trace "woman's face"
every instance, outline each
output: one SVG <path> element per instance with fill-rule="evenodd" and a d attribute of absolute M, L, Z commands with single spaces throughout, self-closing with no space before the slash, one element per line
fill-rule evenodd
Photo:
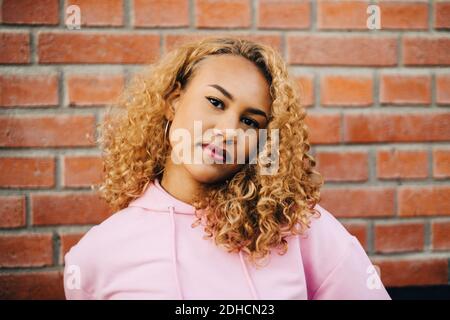
<path fill-rule="evenodd" d="M 258 68 L 250 61 L 240 56 L 232 55 L 216 55 L 207 57 L 197 65 L 197 69 L 184 90 L 176 90 L 168 99 L 169 105 L 173 108 L 174 114 L 169 108 L 166 116 L 173 121 L 170 127 L 169 136 L 173 152 L 170 157 L 171 165 L 182 166 L 193 179 L 201 183 L 214 183 L 222 181 L 231 177 L 241 169 L 243 165 L 249 161 L 249 155 L 253 155 L 256 150 L 260 150 L 258 146 L 258 131 L 267 127 L 271 110 L 271 100 L 268 82 Z M 178 151 L 183 148 L 190 151 L 190 155 L 185 152 L 181 155 Z M 189 133 L 190 139 L 181 139 L 187 133 Z M 245 157 L 245 161 L 238 157 L 238 152 Z"/>

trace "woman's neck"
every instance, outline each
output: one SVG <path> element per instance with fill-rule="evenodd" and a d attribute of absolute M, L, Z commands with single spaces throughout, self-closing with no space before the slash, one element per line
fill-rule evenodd
<path fill-rule="evenodd" d="M 191 205 L 193 204 L 195 194 L 199 191 L 201 186 L 199 182 L 194 180 L 182 165 L 178 165 L 174 164 L 169 160 L 166 164 L 163 176 L 159 184 L 171 195 L 179 200 Z"/>

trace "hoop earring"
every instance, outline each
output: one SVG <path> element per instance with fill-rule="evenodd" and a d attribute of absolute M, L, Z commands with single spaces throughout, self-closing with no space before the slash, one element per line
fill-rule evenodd
<path fill-rule="evenodd" d="M 164 138 L 166 141 L 167 137 L 167 134 L 169 126 L 169 123 L 171 123 L 171 121 L 166 121 L 166 124 L 164 132 Z"/>

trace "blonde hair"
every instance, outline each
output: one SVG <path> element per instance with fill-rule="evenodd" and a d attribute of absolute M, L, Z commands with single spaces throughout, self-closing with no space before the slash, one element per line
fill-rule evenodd
<path fill-rule="evenodd" d="M 286 65 L 281 56 L 271 47 L 248 40 L 228 37 L 209 37 L 198 41 L 186 43 L 171 51 L 154 63 L 148 66 L 147 72 L 133 79 L 106 115 L 100 126 L 100 135 L 98 141 L 103 151 L 103 161 L 104 179 L 97 189 L 113 210 L 120 210 L 128 206 L 131 201 L 142 195 L 149 183 L 161 178 L 171 148 L 164 134 L 165 116 L 167 105 L 166 99 L 179 83 L 183 88 L 195 73 L 198 62 L 210 55 L 225 54 L 239 55 L 253 62 L 268 80 L 272 101 L 271 110 L 272 116 L 267 126 L 268 134 L 263 153 L 268 156 L 271 149 L 271 129 L 279 129 L 279 167 L 276 173 L 269 175 L 261 175 L 262 163 L 244 165 L 240 171 L 222 183 L 208 185 L 197 197 L 194 203 L 196 219 L 192 227 L 204 224 L 205 238 L 214 238 L 215 243 L 230 252 L 246 252 L 252 262 L 259 266 L 256 261 L 270 256 L 271 248 L 278 248 L 281 255 L 287 251 L 287 236 L 300 234 L 310 227 L 310 217 L 321 214 L 314 207 L 320 200 L 320 189 L 324 179 L 314 168 L 316 162 L 309 152 L 308 129 L 304 121 L 307 111 L 301 106 L 295 82 L 290 78 Z"/>

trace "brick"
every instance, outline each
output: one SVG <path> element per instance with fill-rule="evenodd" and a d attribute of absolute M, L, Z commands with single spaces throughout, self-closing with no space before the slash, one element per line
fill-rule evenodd
<path fill-rule="evenodd" d="M 64 234 L 60 234 L 60 239 L 61 247 L 59 257 L 60 255 L 60 259 L 59 263 L 64 265 L 64 257 L 67 252 L 75 245 L 77 244 L 84 234 L 85 233 L 62 233 Z"/>
<path fill-rule="evenodd" d="M 67 0 L 66 3 L 66 8 L 71 5 L 78 5 L 80 9 L 81 17 L 81 26 L 122 26 L 124 21 L 123 6 L 122 0 L 98 0 L 94 1 L 88 0 Z"/>
<path fill-rule="evenodd" d="M 353 76 L 331 75 L 326 75 L 321 78 L 321 104 L 324 106 L 370 106 L 373 102 L 373 83 L 371 77 L 367 76 Z"/>
<path fill-rule="evenodd" d="M 431 104 L 431 76 L 427 75 L 382 75 L 380 82 L 380 102 L 383 104 Z"/>
<path fill-rule="evenodd" d="M 448 266 L 447 259 L 434 258 L 414 259 L 404 259 L 399 258 L 395 259 L 380 259 L 374 260 L 374 264 L 380 267 L 381 279 L 383 283 L 386 287 L 396 287 L 416 285 L 432 285 L 447 284 L 448 278 Z"/>
<path fill-rule="evenodd" d="M 398 114 L 388 113 L 344 114 L 344 140 L 347 142 L 408 142 L 417 141 L 421 142 L 432 141 L 446 141 L 450 140 L 450 126 L 447 125 L 450 123 L 450 113 L 437 113 L 426 114 L 420 113 Z"/>
<path fill-rule="evenodd" d="M 401 150 L 392 148 L 388 150 L 379 150 L 377 153 L 377 177 L 381 179 L 396 179 L 400 178 L 404 179 L 413 178 L 426 178 L 428 175 L 428 158 L 427 151 L 423 150 Z"/>
<path fill-rule="evenodd" d="M 64 158 L 64 178 L 63 185 L 69 187 L 86 187 L 91 185 L 96 184 L 101 182 L 103 165 L 101 157 L 91 156 L 71 156 Z"/>
<path fill-rule="evenodd" d="M 0 63 L 5 64 L 28 64 L 30 61 L 30 37 L 28 33 L 20 33 L 16 32 L 12 33 L 1 32 L 0 35 L 0 48 L 3 48 L 0 51 Z"/>
<path fill-rule="evenodd" d="M 317 169 L 324 177 L 325 181 L 367 181 L 368 177 L 368 157 L 366 152 L 355 152 L 347 151 L 345 152 L 317 152 L 316 157 L 317 165 Z"/>
<path fill-rule="evenodd" d="M 251 12 L 250 1 L 246 0 L 231 0 L 227 1 L 201 0 L 195 1 L 196 23 L 196 28 L 246 28 L 250 27 L 251 19 Z"/>
<path fill-rule="evenodd" d="M 379 3 L 381 16 L 381 29 L 419 30 L 428 30 L 428 3 L 417 3 L 395 2 L 383 2 Z"/>
<path fill-rule="evenodd" d="M 0 106 L 5 107 L 38 106 L 57 106 L 59 102 L 58 99 L 58 75 L 0 75 Z"/>
<path fill-rule="evenodd" d="M 321 144 L 336 143 L 340 142 L 341 123 L 339 114 L 318 114 L 308 113 L 305 119 L 305 123 L 308 128 L 309 132 L 309 139 L 311 144 Z"/>
<path fill-rule="evenodd" d="M 111 104 L 117 99 L 124 87 L 124 79 L 123 75 L 82 75 L 78 74 L 68 76 L 67 81 L 69 104 L 72 106 L 101 106 Z"/>
<path fill-rule="evenodd" d="M 55 162 L 53 158 L 32 158 L 10 157 L 2 157 L 0 160 L 0 170 L 2 174 L 0 177 L 0 187 L 16 188 L 20 187 L 39 188 L 53 187 L 55 184 Z"/>
<path fill-rule="evenodd" d="M 401 186 L 398 191 L 398 205 L 399 215 L 407 217 L 418 216 L 441 216 L 450 215 L 450 196 L 450 186 L 431 186 L 417 187 Z"/>
<path fill-rule="evenodd" d="M 287 35 L 287 63 L 292 64 L 316 65 L 355 66 L 393 66 L 397 64 L 397 46 L 396 39 L 391 37 L 357 36 L 342 36 L 340 37 L 324 35 Z"/>
<path fill-rule="evenodd" d="M 309 107 L 313 105 L 314 103 L 314 77 L 310 75 L 302 75 L 304 76 L 299 76 L 295 77 L 295 81 L 297 82 L 300 95 L 300 101 L 303 107 Z"/>
<path fill-rule="evenodd" d="M 364 223 L 356 223 L 342 222 L 341 220 L 341 222 L 345 228 L 346 228 L 349 233 L 356 237 L 366 251 L 367 252 L 368 251 L 367 230 L 367 225 Z"/>
<path fill-rule="evenodd" d="M 106 63 L 129 64 L 141 64 L 154 62 L 159 54 L 159 36 L 155 34 L 132 34 L 84 33 L 80 32 L 62 33 L 53 33 L 45 32 L 38 35 L 38 51 L 39 63 Z"/>
<path fill-rule="evenodd" d="M 449 29 L 450 27 L 450 2 L 446 1 L 447 2 L 435 2 L 433 3 L 434 9 L 434 27 L 437 29 Z"/>
<path fill-rule="evenodd" d="M 109 217 L 111 213 L 107 205 L 97 194 L 91 193 L 74 193 L 72 194 L 31 194 L 31 201 L 33 221 L 33 225 L 58 225 L 69 224 L 73 225 L 92 224 L 97 224 Z"/>
<path fill-rule="evenodd" d="M 324 187 L 321 192 L 322 199 L 321 202 L 321 206 L 325 208 L 338 218 L 351 218 L 360 217 L 364 218 L 375 217 L 390 217 L 394 215 L 395 211 L 394 205 L 395 189 L 386 187 L 353 188 L 328 188 Z"/>
<path fill-rule="evenodd" d="M 448 75 L 437 75 L 436 78 L 436 100 L 437 104 L 442 105 L 450 105 L 450 74 Z"/>
<path fill-rule="evenodd" d="M 56 271 L 46 271 L 42 272 L 35 272 L 27 273 L 23 272 L 19 273 L 13 273 L 9 274 L 5 273 L 0 274 L 0 295 L 0 299 L 23 300 L 63 300 L 65 299 L 63 283 L 63 276 L 62 272 Z"/>
<path fill-rule="evenodd" d="M 450 178 L 450 150 L 440 149 L 437 149 L 433 150 L 433 177 L 437 179 L 441 179 Z"/>
<path fill-rule="evenodd" d="M 376 224 L 374 229 L 375 239 L 375 251 L 381 253 L 409 252 L 412 251 L 423 251 L 424 247 L 424 223 L 403 223 L 391 224 L 393 223 L 386 224 Z"/>
<path fill-rule="evenodd" d="M 55 25 L 59 23 L 59 0 L 41 0 L 37 1 L 31 0 L 3 0 L 1 13 L 1 22 L 7 24 L 21 24 L 44 25 Z"/>
<path fill-rule="evenodd" d="M 71 147 L 80 146 L 95 146 L 94 138 L 95 134 L 95 119 L 93 115 L 68 116 L 63 115 L 61 116 L 23 117 L 11 117 L 6 116 L 0 117 L 0 147 L 62 147 L 67 146 Z"/>
<path fill-rule="evenodd" d="M 444 65 L 450 65 L 450 38 L 438 37 L 433 37 L 429 36 L 425 37 L 418 37 L 406 36 L 402 39 L 403 53 L 403 57 L 402 57 L 404 65 L 411 66 L 418 65 L 416 66 L 427 65 L 431 66 Z"/>
<path fill-rule="evenodd" d="M 258 28 L 263 29 L 305 29 L 310 27 L 310 15 L 311 5 L 309 1 L 285 1 L 281 2 L 272 0 L 261 0 L 259 3 Z"/>
<path fill-rule="evenodd" d="M 367 1 L 317 1 L 317 25 L 318 29 L 326 30 L 327 29 L 367 29 L 367 21 L 368 15 L 366 12 L 369 2 Z"/>
<path fill-rule="evenodd" d="M 134 0 L 134 26 L 139 27 L 189 27 L 189 1 L 185 0 L 159 1 L 155 0 Z"/>
<path fill-rule="evenodd" d="M 434 221 L 432 224 L 432 246 L 433 250 L 450 250 L 450 221 Z"/>
<path fill-rule="evenodd" d="M 53 249 L 52 234 L 45 233 L 47 234 L 34 234 L 12 235 L 0 235 L 0 252 L 2 253 L 0 256 L 0 267 L 28 267 L 47 266 L 52 265 L 53 259 Z"/>
<path fill-rule="evenodd" d="M 26 211 L 25 196 L 0 196 L 0 228 L 16 228 L 25 226 L 26 220 Z"/>
<path fill-rule="evenodd" d="M 215 33 L 214 36 L 225 36 L 249 40 L 259 42 L 266 45 L 270 46 L 276 50 L 282 53 L 281 38 L 279 35 L 266 35 L 262 34 L 258 35 L 253 34 L 243 35 L 244 34 L 235 35 L 228 33 Z M 196 34 L 183 35 L 177 34 L 170 34 L 166 35 L 165 40 L 165 45 L 164 52 L 167 52 L 175 48 L 180 45 L 187 43 L 187 42 L 200 40 L 209 35 L 205 33 L 205 34 L 196 33 Z"/>

